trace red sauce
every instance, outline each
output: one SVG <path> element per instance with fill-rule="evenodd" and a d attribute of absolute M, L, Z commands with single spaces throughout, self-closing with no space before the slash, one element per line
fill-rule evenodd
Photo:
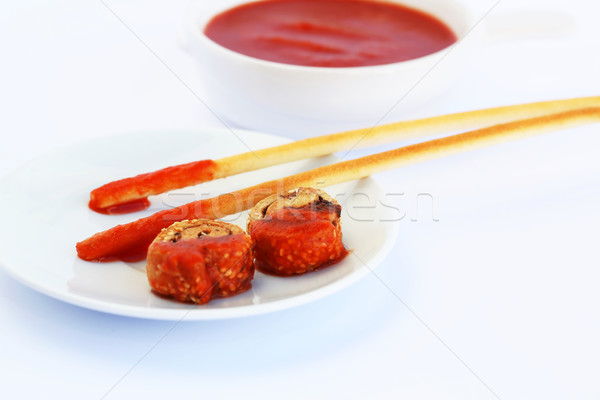
<path fill-rule="evenodd" d="M 94 211 L 102 214 L 109 215 L 114 215 L 125 214 L 143 210 L 150 206 L 150 201 L 146 198 L 140 198 L 142 199 L 133 200 L 128 202 L 116 204 L 111 206 L 105 207 L 98 207 L 94 202 L 90 201 L 89 204 L 89 208 Z"/>
<path fill-rule="evenodd" d="M 207 37 L 230 50 L 253 57 L 281 63 L 309 66 L 334 67 L 349 67 L 387 64 L 421 57 L 441 50 L 456 42 L 457 38 L 450 28 L 436 18 L 423 12 L 394 3 L 364 0 L 265 0 L 245 4 L 231 9 L 216 16 L 208 23 L 204 31 Z"/>
<path fill-rule="evenodd" d="M 172 166 L 155 171 L 111 182 L 93 190 L 90 195 L 89 208 L 103 214 L 123 214 L 145 209 L 150 205 L 147 196 L 161 193 L 211 180 L 217 167 L 215 162 L 211 160 L 202 160 L 180 165 Z"/>

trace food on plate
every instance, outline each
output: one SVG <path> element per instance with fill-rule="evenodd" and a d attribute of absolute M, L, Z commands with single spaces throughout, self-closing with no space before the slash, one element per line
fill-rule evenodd
<path fill-rule="evenodd" d="M 228 10 L 214 17 L 206 26 L 204 32 L 207 37 L 226 48 L 251 57 L 288 64 L 324 67 L 352 67 L 388 64 L 418 58 L 444 49 L 457 41 L 455 33 L 442 21 L 422 11 L 395 3 L 379 1 L 356 0 L 265 0 L 246 3 Z"/>
<path fill-rule="evenodd" d="M 204 304 L 213 299 L 233 296 L 245 292 L 250 288 L 254 273 L 252 245 L 252 239 L 238 226 L 219 221 L 197 219 L 177 222 L 162 230 L 150 245 L 148 250 L 146 271 L 149 283 L 155 293 L 179 301 L 200 304 Z"/>
<path fill-rule="evenodd" d="M 219 197 L 193 202 L 171 209 L 162 210 L 151 215 L 126 224 L 118 225 L 108 230 L 96 234 L 76 244 L 77 256 L 83 260 L 104 262 L 118 260 L 131 262 L 145 260 L 148 247 L 161 230 L 176 222 L 188 219 L 213 219 L 235 213 L 236 209 L 235 199 L 219 196 Z"/>
<path fill-rule="evenodd" d="M 212 180 L 217 167 L 213 160 L 202 160 L 165 168 L 154 172 L 146 173 L 116 181 L 106 184 L 93 190 L 90 194 L 89 208 L 97 212 L 107 214 L 120 214 L 144 209 L 149 206 L 148 196 Z"/>
<path fill-rule="evenodd" d="M 91 192 L 89 205 L 93 210 L 104 213 L 119 213 L 130 212 L 145 208 L 149 205 L 148 196 L 155 195 L 171 190 L 197 184 L 208 180 L 222 178 L 287 162 L 330 154 L 340 150 L 367 147 L 389 142 L 403 140 L 503 123 L 524 118 L 530 118 L 582 108 L 600 106 L 600 97 L 587 97 L 499 107 L 399 122 L 367 128 L 310 138 L 279 146 L 252 151 L 215 160 L 204 160 L 167 168 L 108 183 Z"/>
<path fill-rule="evenodd" d="M 582 108 L 564 112 L 509 122 L 411 145 L 392 150 L 317 168 L 283 178 L 270 181 L 223 195 L 190 203 L 173 209 L 163 210 L 145 218 L 100 232 L 76 244 L 77 255 L 84 260 L 104 261 L 139 257 L 143 258 L 150 243 L 161 230 L 174 222 L 186 219 L 206 218 L 210 219 L 219 218 L 251 208 L 261 200 L 275 193 L 282 193 L 301 186 L 323 187 L 364 177 L 383 171 L 422 161 L 438 158 L 509 141 L 533 136 L 548 132 L 600 121 L 600 108 Z"/>
<path fill-rule="evenodd" d="M 320 189 L 302 187 L 283 194 L 275 194 L 260 201 L 250 211 L 247 230 L 254 242 L 255 265 L 258 270 L 269 274 L 289 276 L 301 274 L 326 267 L 342 260 L 348 253 L 342 242 L 341 219 L 341 207 L 336 200 Z"/>

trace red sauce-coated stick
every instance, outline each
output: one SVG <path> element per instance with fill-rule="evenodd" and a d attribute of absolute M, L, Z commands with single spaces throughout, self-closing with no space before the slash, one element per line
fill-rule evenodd
<path fill-rule="evenodd" d="M 77 253 L 80 258 L 87 261 L 112 261 L 119 260 L 131 262 L 143 260 L 146 256 L 147 248 L 161 230 L 178 221 L 189 218 L 212 218 L 208 215 L 204 215 L 201 201 L 196 205 L 192 204 L 177 208 L 158 212 L 148 217 L 137 220 L 130 223 L 116 226 L 106 231 L 98 233 L 76 244 Z M 199 208 L 193 212 L 189 211 Z"/>
<path fill-rule="evenodd" d="M 415 120 L 403 121 L 367 128 L 309 138 L 273 147 L 252 151 L 214 160 L 204 160 L 167 168 L 157 171 L 132 177 L 109 183 L 92 191 L 89 205 L 93 210 L 104 213 L 126 213 L 146 208 L 149 204 L 147 197 L 175 189 L 193 185 L 213 179 L 217 179 L 288 162 L 330 154 L 345 149 L 367 147 L 395 141 L 418 138 L 453 131 L 462 131 L 527 118 L 536 117 L 583 108 L 600 106 L 600 97 L 584 97 L 578 98 L 506 106 L 431 117 Z"/>
<path fill-rule="evenodd" d="M 77 244 L 77 252 L 79 257 L 85 260 L 131 259 L 145 251 L 161 229 L 184 219 L 209 218 L 219 218 L 251 208 L 259 201 L 274 193 L 282 193 L 301 186 L 313 187 L 320 186 L 324 187 L 368 176 L 374 173 L 416 163 L 529 137 L 571 127 L 600 122 L 600 108 L 591 107 L 571 110 L 492 126 L 371 155 L 318 168 L 209 199 L 196 201 L 174 209 L 161 211 L 148 217 L 101 232 Z"/>
<path fill-rule="evenodd" d="M 160 170 L 131 177 L 111 182 L 93 190 L 90 195 L 89 208 L 97 212 L 107 214 L 120 214 L 144 209 L 149 206 L 148 196 L 212 180 L 216 169 L 216 163 L 211 160 L 203 160 L 180 165 L 168 167 Z"/>

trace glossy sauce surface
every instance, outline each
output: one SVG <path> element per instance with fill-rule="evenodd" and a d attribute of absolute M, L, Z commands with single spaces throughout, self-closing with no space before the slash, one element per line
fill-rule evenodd
<path fill-rule="evenodd" d="M 429 14 L 395 3 L 364 0 L 266 0 L 244 4 L 226 11 L 214 17 L 204 29 L 206 36 L 224 47 L 242 54 L 265 60 L 296 65 L 330 67 L 352 67 L 388 64 L 417 58 L 442 50 L 457 41 L 456 35 L 442 22 Z"/>

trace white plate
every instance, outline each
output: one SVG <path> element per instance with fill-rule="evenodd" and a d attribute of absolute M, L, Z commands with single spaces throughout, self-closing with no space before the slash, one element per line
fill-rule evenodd
<path fill-rule="evenodd" d="M 353 252 L 340 263 L 320 271 L 293 278 L 279 278 L 257 273 L 251 290 L 239 296 L 213 301 L 206 305 L 189 305 L 163 299 L 151 293 L 144 270 L 144 263 L 89 263 L 76 258 L 75 243 L 99 231 L 149 215 L 157 210 L 216 195 L 332 162 L 336 158 L 328 157 L 296 162 L 248 173 L 153 197 L 150 209 L 138 213 L 118 216 L 101 215 L 88 210 L 87 203 L 90 190 L 108 181 L 180 163 L 206 158 L 217 158 L 253 149 L 285 143 L 290 140 L 275 136 L 252 132 L 238 132 L 246 146 L 229 131 L 213 130 L 201 132 L 143 132 L 102 138 L 73 146 L 39 158 L 9 175 L 0 182 L 0 219 L 4 223 L 0 233 L 0 263 L 13 277 L 36 290 L 69 303 L 109 313 L 145 318 L 173 320 L 196 320 L 238 317 L 284 309 L 323 297 L 351 284 L 374 268 L 386 255 L 395 239 L 398 225 L 396 212 L 380 187 L 370 178 L 329 187 L 326 191 L 337 198 L 343 208 L 342 219 L 344 243 Z M 247 213 L 224 219 L 244 227 Z"/>

